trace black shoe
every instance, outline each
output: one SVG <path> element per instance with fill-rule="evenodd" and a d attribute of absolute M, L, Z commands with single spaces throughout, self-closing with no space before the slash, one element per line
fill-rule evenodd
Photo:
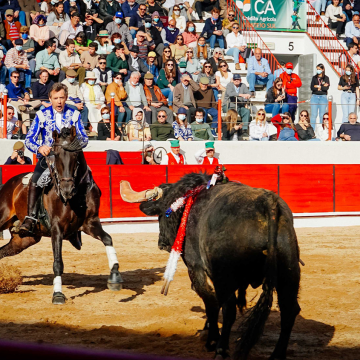
<path fill-rule="evenodd" d="M 28 213 L 27 211 L 28 216 L 26 216 L 21 226 L 20 227 L 19 232 L 20 236 L 26 236 L 33 235 L 37 221 L 37 201 L 42 192 L 43 189 L 32 182 L 30 182 L 28 192 Z"/>
<path fill-rule="evenodd" d="M 255 98 L 256 96 L 255 91 L 251 91 L 251 98 Z"/>

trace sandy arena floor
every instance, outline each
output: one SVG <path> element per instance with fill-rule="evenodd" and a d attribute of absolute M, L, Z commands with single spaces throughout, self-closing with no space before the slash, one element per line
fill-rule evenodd
<path fill-rule="evenodd" d="M 105 250 L 101 243 L 89 237 L 83 239 L 84 247 L 79 253 L 65 241 L 63 254 L 66 272 L 63 277 L 63 290 L 68 299 L 65 306 L 55 306 L 51 304 L 53 274 L 51 245 L 49 239 L 44 238 L 42 242 L 15 257 L 1 261 L 19 267 L 24 275 L 24 283 L 15 294 L 0 295 L 0 338 L 43 343 L 51 343 L 164 355 L 211 359 L 214 354 L 205 352 L 197 331 L 204 326 L 204 307 L 202 302 L 192 290 L 185 266 L 181 262 L 167 298 L 161 295 L 162 277 L 168 254 L 157 249 L 157 234 L 113 235 L 124 280 L 124 289 L 116 293 L 109 291 L 106 286 L 108 267 Z M 295 323 L 288 351 L 288 359 L 360 359 L 360 308 L 359 227 L 348 228 L 298 229 L 298 235 L 302 260 L 307 264 L 302 269 L 301 291 L 299 301 L 302 310 Z M 279 332 L 279 313 L 275 302 L 264 335 L 251 354 L 251 359 L 266 359 L 274 348 Z M 241 318 L 239 313 L 230 344 L 233 349 L 236 336 L 236 331 Z M 248 291 L 249 304 L 254 305 L 253 299 L 260 289 Z"/>

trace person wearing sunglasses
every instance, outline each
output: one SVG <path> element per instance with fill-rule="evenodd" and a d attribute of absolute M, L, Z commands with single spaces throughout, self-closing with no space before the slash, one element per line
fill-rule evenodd
<path fill-rule="evenodd" d="M 335 127 L 333 127 L 331 139 L 329 140 L 329 113 L 325 113 L 323 116 L 321 124 L 317 124 L 315 130 L 316 138 L 320 139 L 321 141 L 333 141 L 335 138 Z"/>
<path fill-rule="evenodd" d="M 3 21 L 5 29 L 6 34 L 6 38 L 7 48 L 9 49 L 13 47 L 13 41 L 19 38 L 20 38 L 20 30 L 21 26 L 22 26 L 20 22 L 15 20 L 14 17 L 14 10 L 10 9 L 7 9 L 5 13 L 5 18 Z"/>
<path fill-rule="evenodd" d="M 232 32 L 227 35 L 226 38 L 227 46 L 226 55 L 229 55 L 233 57 L 235 64 L 235 70 L 241 70 L 239 62 L 239 54 L 242 58 L 246 62 L 250 55 L 250 50 L 252 49 L 247 48 L 247 44 L 242 34 L 239 33 L 240 26 L 238 22 L 234 22 L 232 26 Z"/>
<path fill-rule="evenodd" d="M 160 89 L 162 93 L 168 100 L 168 104 L 170 109 L 172 109 L 173 101 L 173 95 L 174 89 L 177 84 L 177 82 L 176 63 L 174 59 L 170 59 L 166 61 L 165 66 L 164 68 L 160 70 L 159 75 L 157 82 L 157 85 Z"/>
<path fill-rule="evenodd" d="M 220 71 L 220 63 L 223 59 L 224 54 L 223 49 L 222 49 L 218 47 L 216 48 L 215 48 L 213 53 L 209 60 L 212 66 L 213 72 L 216 73 L 219 69 Z"/>
<path fill-rule="evenodd" d="M 146 12 L 147 8 L 145 4 L 140 4 L 138 10 L 131 17 L 129 23 L 129 30 L 134 40 L 136 35 L 136 34 L 140 27 L 143 26 L 144 21 L 146 14 Z M 121 9 L 117 11 L 121 11 Z"/>
<path fill-rule="evenodd" d="M 211 52 L 214 51 L 216 41 L 217 42 L 218 42 L 220 48 L 224 49 L 225 45 L 224 44 L 224 37 L 222 31 L 222 20 L 220 17 L 220 11 L 218 8 L 214 7 L 211 11 L 211 18 L 206 19 L 204 28 L 201 34 L 201 36 L 205 36 L 205 34 L 207 35 L 207 39 L 206 41 L 210 43 Z"/>
<path fill-rule="evenodd" d="M 235 21 L 235 13 L 234 11 L 230 9 L 227 13 L 227 17 L 222 21 L 223 33 L 224 37 L 225 37 L 232 31 L 232 27 Z"/>
<path fill-rule="evenodd" d="M 170 47 L 169 46 L 165 46 L 163 51 L 162 55 L 158 56 L 157 61 L 158 59 L 158 68 L 161 69 L 165 68 L 165 65 L 168 60 L 173 60 L 175 63 L 175 59 L 172 56 Z"/>
<path fill-rule="evenodd" d="M 321 141 L 320 139 L 316 138 L 315 132 L 311 125 L 310 124 L 309 114 L 307 110 L 303 110 L 300 114 L 298 123 L 295 126 L 296 132 L 297 130 L 298 136 L 300 141 Z"/>
<path fill-rule="evenodd" d="M 182 34 L 183 31 L 185 31 L 186 25 L 186 20 L 185 16 L 181 15 L 179 5 L 175 5 L 172 10 L 171 16 L 169 13 L 169 19 L 174 19 L 176 22 L 176 28 L 178 28 Z"/>
<path fill-rule="evenodd" d="M 185 57 L 187 49 L 188 49 L 186 45 L 184 45 L 184 42 L 182 34 L 178 35 L 174 44 L 170 45 L 171 51 L 172 51 L 172 55 L 175 59 L 175 60 L 178 64 L 181 60 L 181 58 Z"/>
<path fill-rule="evenodd" d="M 211 64 L 209 61 L 206 61 L 203 65 L 201 73 L 199 75 L 198 79 L 200 79 L 203 77 L 204 77 L 208 78 L 209 82 L 209 84 L 208 86 L 212 88 L 213 92 L 214 92 L 215 100 L 218 101 L 218 96 L 217 96 L 219 92 L 217 87 L 215 74 L 213 72 Z"/>
<path fill-rule="evenodd" d="M 266 120 L 266 114 L 264 109 L 259 109 L 254 120 L 252 120 L 249 126 L 249 140 L 252 141 L 269 141 L 269 137 L 270 127 L 267 121 Z"/>
<path fill-rule="evenodd" d="M 275 79 L 273 87 L 268 90 L 266 94 L 265 107 L 265 111 L 268 113 L 272 113 L 272 117 L 273 117 L 280 113 L 284 113 L 289 111 L 289 106 L 287 102 L 287 96 L 285 91 L 283 87 L 283 82 L 281 78 Z"/>
<path fill-rule="evenodd" d="M 124 88 L 122 77 L 122 73 L 115 73 L 112 78 L 113 79 L 112 83 L 107 86 L 105 93 L 106 104 L 109 106 L 111 105 L 111 94 L 114 93 L 115 95 L 115 118 L 117 119 L 117 123 L 119 127 L 124 123 L 128 122 L 131 118 L 131 111 L 122 101 L 127 98 L 127 94 Z"/>
<path fill-rule="evenodd" d="M 106 106 L 101 109 L 101 119 L 98 124 L 98 134 L 97 139 L 100 140 L 104 140 L 111 141 L 111 133 L 112 127 L 110 111 L 110 107 Z M 121 132 L 117 124 L 115 124 L 115 134 L 114 141 L 119 141 L 121 138 Z"/>
<path fill-rule="evenodd" d="M 153 123 L 151 127 L 151 134 L 152 140 L 159 141 L 166 141 L 169 139 L 174 138 L 174 131 L 172 125 L 173 119 L 173 115 L 172 113 L 169 121 L 168 118 L 167 114 L 165 110 L 160 110 L 157 115 L 157 121 L 153 122 Z"/>
<path fill-rule="evenodd" d="M 296 129 L 293 123 L 291 118 L 291 114 L 289 112 L 285 112 L 287 113 L 277 115 L 271 119 L 272 123 L 276 127 L 277 131 L 277 140 L 280 141 L 298 141 L 299 137 Z"/>
<path fill-rule="evenodd" d="M 195 58 L 194 57 L 194 52 L 192 48 L 188 48 L 186 51 L 186 55 L 183 59 L 182 58 L 180 64 L 182 61 L 186 62 L 186 72 L 191 75 L 191 78 L 195 81 L 197 81 L 201 70 L 201 65 L 199 60 Z"/>
<path fill-rule="evenodd" d="M 222 91 L 226 91 L 226 88 L 228 84 L 232 82 L 233 77 L 233 73 L 229 70 L 227 62 L 225 60 L 221 60 L 219 63 L 219 71 L 216 71 L 215 75 L 217 88 Z"/>
<path fill-rule="evenodd" d="M 100 85 L 102 87 L 102 91 L 105 92 L 106 91 L 106 87 L 112 83 L 113 82 L 112 75 L 112 71 L 111 69 L 107 67 L 106 60 L 106 55 L 100 55 L 98 59 L 98 66 L 95 68 L 93 70 L 97 77 L 96 84 Z"/>

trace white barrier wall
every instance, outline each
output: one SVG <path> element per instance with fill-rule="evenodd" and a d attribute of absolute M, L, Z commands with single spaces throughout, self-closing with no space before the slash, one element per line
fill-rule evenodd
<path fill-rule="evenodd" d="M 268 142 L 258 142 L 242 141 L 238 142 L 226 141 L 217 141 L 215 144 L 215 149 L 221 160 L 225 164 L 360 164 L 360 142 L 278 142 L 274 141 Z M 120 151 L 140 151 L 142 148 L 142 142 L 121 142 L 99 141 L 90 141 L 85 151 L 104 151 L 109 148 Z M 182 151 L 185 155 L 188 164 L 196 164 L 194 153 L 204 147 L 204 142 L 197 142 L 181 142 L 181 147 Z M 0 140 L 0 164 L 4 164 L 7 158 L 11 155 L 13 145 L 17 140 Z M 170 149 L 170 142 L 157 142 L 155 141 L 150 143 L 156 147 L 164 147 L 168 152 Z M 32 159 L 32 154 L 27 149 L 24 154 Z"/>

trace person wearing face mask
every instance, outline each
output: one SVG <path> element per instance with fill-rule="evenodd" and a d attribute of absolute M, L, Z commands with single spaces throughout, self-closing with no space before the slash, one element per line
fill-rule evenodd
<path fill-rule="evenodd" d="M 179 15 L 184 17 L 186 22 L 191 21 L 191 15 L 190 18 L 186 7 L 183 3 L 178 3 L 178 1 L 176 1 L 176 4 L 172 7 L 169 10 L 168 16 L 169 18 L 172 17 L 173 14 L 175 9 L 173 8 L 177 7 L 181 10 L 180 11 Z"/>
<path fill-rule="evenodd" d="M 298 97 L 297 96 L 297 89 L 302 86 L 302 82 L 300 78 L 297 74 L 293 73 L 293 64 L 289 61 L 285 66 L 285 71 L 280 76 L 283 82 L 283 86 L 285 90 L 287 97 L 287 102 L 289 106 L 289 111 L 291 115 L 293 122 L 295 119 L 295 115 L 297 108 Z"/>
<path fill-rule="evenodd" d="M 198 60 L 208 60 L 208 55 L 206 43 L 206 39 L 202 36 L 200 36 L 197 43 L 195 55 Z M 217 69 L 217 66 L 216 67 Z"/>
<path fill-rule="evenodd" d="M 36 62 L 35 61 L 35 44 L 34 40 L 30 39 L 29 36 L 29 28 L 26 26 L 22 26 L 20 29 L 20 34 L 23 41 L 22 50 L 26 53 L 28 61 L 29 61 L 29 66 L 32 73 L 35 73 Z M 1 74 L 0 77 L 0 83 L 4 83 L 1 80 Z"/>
<path fill-rule="evenodd" d="M 124 14 L 124 17 L 128 20 L 134 15 L 136 14 L 139 8 L 139 4 L 136 1 L 132 0 L 128 0 L 130 1 L 125 1 L 121 6 L 122 10 Z"/>
<path fill-rule="evenodd" d="M 326 111 L 328 102 L 327 97 L 330 84 L 329 77 L 325 75 L 325 68 L 323 64 L 318 64 L 316 68 L 316 75 L 313 76 L 312 81 L 310 87 L 312 91 L 312 94 L 310 102 L 311 106 L 311 124 L 312 128 L 316 128 L 316 121 L 319 113 L 319 119 L 322 119 L 323 115 Z"/>
<path fill-rule="evenodd" d="M 174 137 L 179 140 L 182 141 L 191 141 L 193 140 L 193 136 L 191 128 L 191 125 L 188 123 L 186 114 L 187 110 L 182 107 L 178 109 L 176 118 L 172 125 L 173 127 L 174 133 Z"/>
<path fill-rule="evenodd" d="M 120 101 L 127 99 L 127 94 L 124 88 L 121 75 L 122 74 L 118 73 L 113 75 L 113 82 L 106 87 L 105 97 L 107 105 L 110 106 L 111 104 L 111 93 L 115 93 L 115 117 L 117 120 L 118 127 L 123 123 L 128 122 L 131 118 L 131 110 Z"/>
<path fill-rule="evenodd" d="M 110 23 L 117 12 L 122 12 L 122 9 L 120 5 L 117 1 L 113 0 L 100 0 L 98 10 L 99 8 L 99 16 L 104 22 L 104 26 L 106 27 L 108 23 Z"/>
<path fill-rule="evenodd" d="M 59 77 L 59 82 L 65 79 L 65 74 L 67 70 L 75 70 L 75 71 L 79 77 L 79 84 L 81 85 L 84 81 L 86 69 L 82 65 L 79 55 L 75 51 L 75 44 L 74 40 L 68 39 L 65 44 L 66 49 L 60 52 L 59 57 L 59 62 L 61 66 L 62 73 Z"/>
<path fill-rule="evenodd" d="M 9 50 L 6 55 L 5 61 L 5 65 L 8 71 L 11 80 L 11 75 L 14 70 L 21 72 L 21 77 L 19 81 L 23 81 L 25 78 L 25 88 L 30 88 L 31 84 L 31 77 L 32 73 L 30 69 L 29 64 L 26 53 L 22 50 L 23 43 L 23 39 L 15 39 L 15 47 Z"/>
<path fill-rule="evenodd" d="M 218 42 L 220 48 L 224 49 L 224 37 L 222 31 L 222 20 L 220 17 L 220 11 L 219 9 L 214 7 L 211 12 L 211 18 L 206 19 L 205 24 L 205 25 L 201 34 L 202 35 L 207 34 L 207 39 L 206 41 L 210 43 L 211 52 L 212 50 L 213 52 L 215 45 L 215 43 Z"/>
<path fill-rule="evenodd" d="M 215 157 L 215 154 L 214 141 L 209 141 L 205 143 L 205 149 L 198 150 L 195 154 L 195 158 L 198 164 L 201 165 L 217 165 L 222 164 L 220 160 L 219 159 Z"/>
<path fill-rule="evenodd" d="M 177 27 L 176 29 L 176 22 L 174 19 L 170 19 L 168 23 L 168 26 L 164 28 L 161 32 L 162 39 L 165 46 L 169 46 L 173 44 L 175 44 L 176 41 L 180 31 Z"/>
<path fill-rule="evenodd" d="M 31 39 L 33 39 L 36 43 L 35 42 L 35 48 L 36 52 L 37 52 L 44 49 L 44 45 L 46 40 L 50 39 L 50 30 L 48 26 L 46 24 L 46 17 L 43 15 L 39 15 L 33 20 L 33 24 L 30 27 L 30 31 L 29 35 Z M 36 46 L 37 42 L 38 46 Z"/>
<path fill-rule="evenodd" d="M 66 103 L 72 109 L 80 111 L 81 117 L 85 128 L 87 128 L 89 124 L 88 123 L 88 108 L 84 104 L 84 98 L 82 93 L 80 89 L 78 81 L 76 81 L 77 73 L 71 69 L 66 71 L 66 77 L 61 83 L 67 86 L 68 92 L 68 97 Z"/>
<path fill-rule="evenodd" d="M 199 35 L 197 34 L 196 33 L 195 24 L 192 22 L 187 22 L 185 30 L 182 35 L 184 40 L 184 43 L 187 47 L 196 48 L 198 44 Z"/>
<path fill-rule="evenodd" d="M 31 15 L 34 13 L 37 15 L 39 15 L 39 5 L 37 1 L 35 0 L 18 0 L 18 3 L 21 9 L 25 14 L 26 22 L 24 25 L 30 26 L 31 22 L 31 19 L 32 21 L 34 17 Z"/>
<path fill-rule="evenodd" d="M 179 71 L 178 76 L 178 83 L 179 83 L 182 76 L 185 75 L 187 75 L 191 78 L 189 79 L 193 79 L 192 75 L 191 73 L 187 71 L 187 62 L 183 60 L 179 62 L 178 67 Z"/>
<path fill-rule="evenodd" d="M 211 12 L 213 8 L 215 8 L 219 9 L 220 7 L 219 0 L 198 0 L 193 2 L 192 8 L 195 10 L 199 17 L 200 21 L 200 22 L 204 22 L 202 14 L 204 12 Z"/>
<path fill-rule="evenodd" d="M 105 96 L 102 91 L 100 86 L 96 84 L 96 75 L 91 71 L 86 72 L 85 82 L 79 87 L 82 93 L 85 100 L 85 105 L 88 110 L 88 118 L 94 132 L 97 133 L 98 123 L 101 119 L 101 115 L 100 111 L 104 104 L 105 100 Z"/>
<path fill-rule="evenodd" d="M 131 35 L 128 27 L 124 20 L 124 16 L 123 12 L 117 12 L 114 17 L 113 21 L 109 23 L 106 27 L 107 33 L 111 36 L 116 33 L 120 35 L 122 40 L 124 41 L 127 46 L 128 46 L 132 43 L 133 39 Z M 116 42 L 112 44 L 116 45 Z"/>
<path fill-rule="evenodd" d="M 161 22 L 159 12 L 155 11 L 154 11 L 151 16 L 152 20 L 152 25 L 161 33 L 164 27 L 163 26 L 162 20 Z"/>
<path fill-rule="evenodd" d="M 111 141 L 111 128 L 112 126 L 110 118 L 111 118 L 110 113 L 110 109 L 107 105 L 101 109 L 101 119 L 98 125 L 98 135 L 97 139 L 100 140 L 104 140 Z M 121 138 L 121 132 L 117 124 L 115 124 L 115 136 L 114 140 L 118 142 Z"/>
<path fill-rule="evenodd" d="M 343 123 L 348 121 L 349 114 L 356 111 L 356 105 L 360 105 L 359 86 L 359 81 L 357 76 L 352 65 L 348 64 L 346 67 L 344 75 L 340 77 L 338 86 L 338 90 L 342 91 L 341 99 L 343 118 Z"/>
<path fill-rule="evenodd" d="M 180 7 L 177 5 L 176 4 L 173 8 L 173 13 L 172 11 L 171 17 L 169 14 L 169 20 L 173 18 L 176 22 L 176 29 L 177 27 L 180 31 L 181 34 L 184 30 L 185 32 L 186 24 L 186 20 L 184 15 L 183 17 L 180 13 Z"/>
<path fill-rule="evenodd" d="M 152 20 L 151 16 L 146 16 L 144 20 L 145 24 L 139 28 L 138 33 L 142 32 L 146 34 L 146 39 L 148 42 L 148 46 L 150 50 L 154 50 L 158 55 L 162 55 L 164 48 L 164 44 L 162 39 L 160 33 L 156 27 L 152 25 Z M 138 47 L 139 46 L 139 42 L 137 42 Z M 153 42 L 154 44 L 151 43 Z"/>
<path fill-rule="evenodd" d="M 201 108 L 197 108 L 195 112 L 195 121 L 191 123 L 191 127 L 193 135 L 193 140 L 196 141 L 210 140 L 214 140 L 214 138 L 211 131 L 210 125 L 205 122 L 205 111 Z"/>

